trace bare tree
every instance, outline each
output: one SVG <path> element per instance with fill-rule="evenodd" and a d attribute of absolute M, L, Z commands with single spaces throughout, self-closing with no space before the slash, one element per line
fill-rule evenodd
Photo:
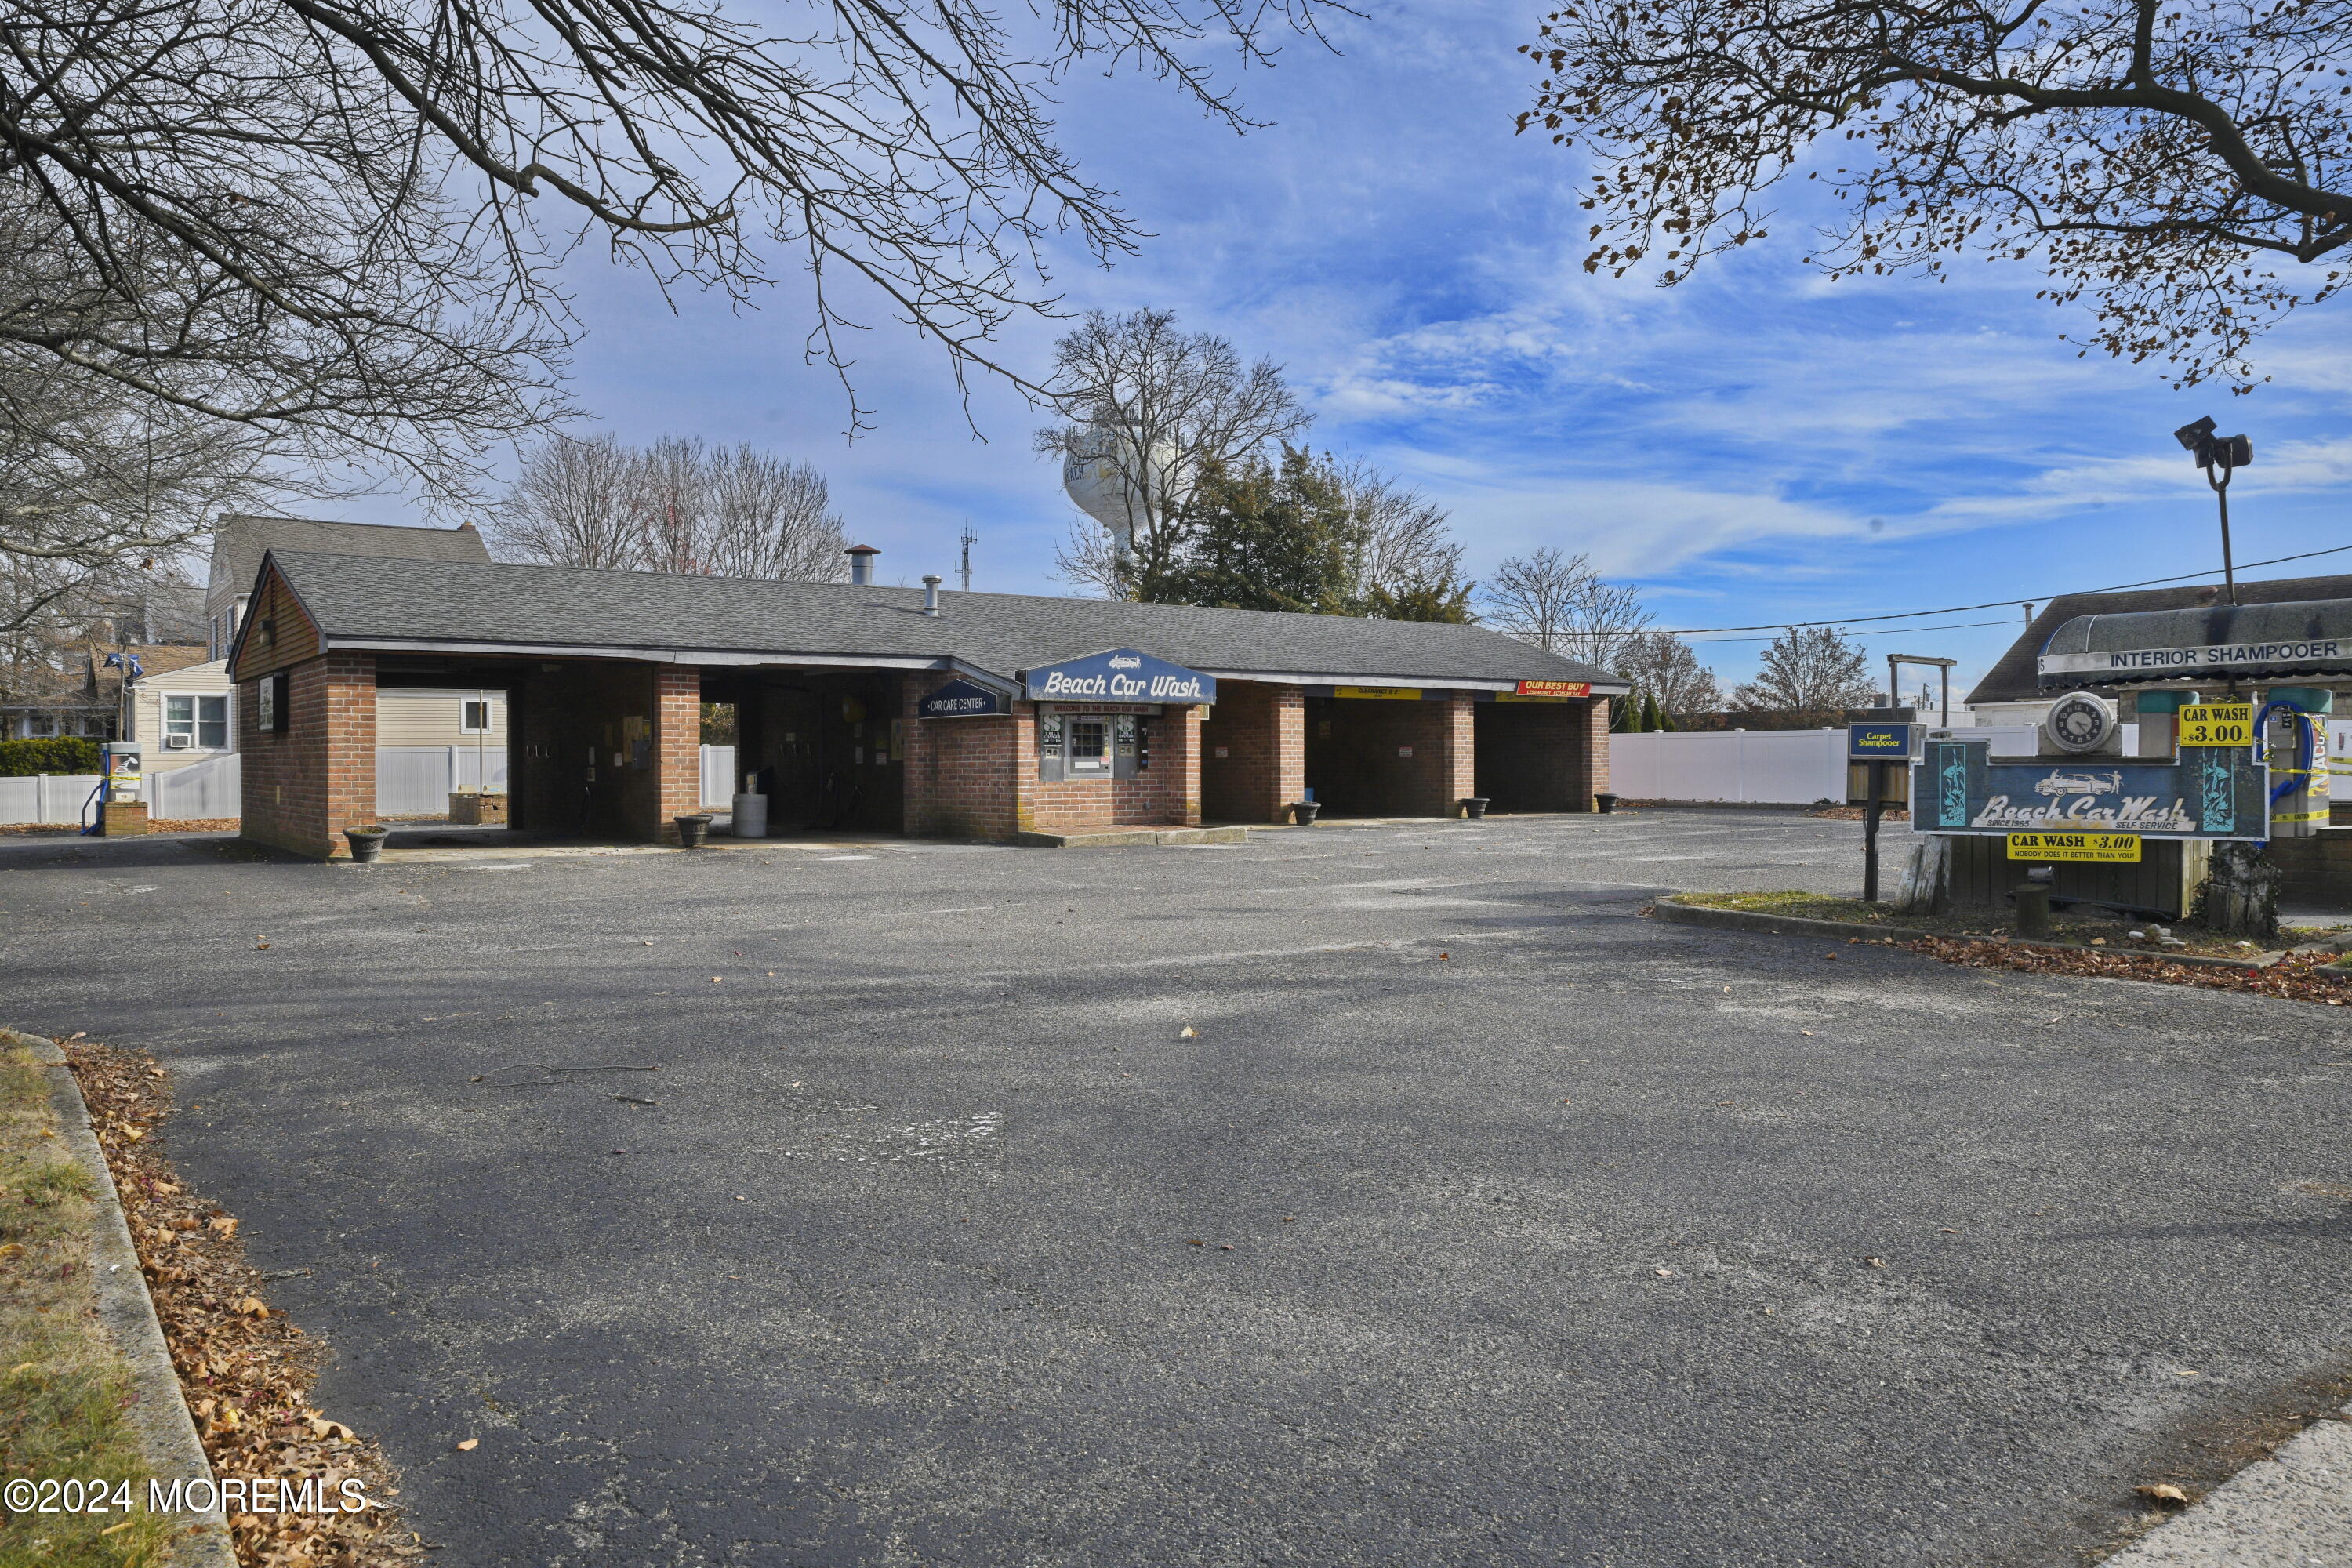
<path fill-rule="evenodd" d="M 1190 52 L 1210 32 L 1234 43 L 1243 64 L 1270 62 L 1269 27 L 1313 28 L 1326 0 L 1280 0 L 1248 9 L 1182 0 L 1053 0 L 1047 39 L 1016 35 L 978 0 L 821 6 L 798 24 L 698 0 L 151 0 L 140 5 L 9 0 L 0 37 L 0 173 L 94 292 L 46 302 L 36 322 L 0 322 L 0 332 L 163 397 L 181 398 L 168 326 L 198 300 L 206 321 L 257 322 L 259 336 L 211 360 L 236 385 L 223 415 L 275 423 L 308 416 L 342 441 L 388 443 L 384 426 L 426 423 L 365 395 L 338 417 L 302 368 L 320 363 L 406 383 L 429 400 L 431 363 L 561 344 L 566 315 L 550 269 L 578 241 L 595 238 L 663 286 L 709 286 L 747 299 L 793 256 L 817 284 L 810 351 L 845 369 L 835 334 L 871 307 L 941 342 L 957 366 L 988 363 L 989 337 L 1012 313 L 1045 302 L 1037 247 L 1066 227 L 1104 258 L 1133 247 L 1136 227 L 1055 142 L 1046 104 L 1055 78 L 1084 61 L 1165 78 L 1229 126 L 1247 123 Z M 169 264 L 186 293 L 150 310 L 126 248 Z M 430 446 L 446 458 L 479 430 L 462 411 Z M 156 330 L 119 332 L 123 315 Z"/>
<path fill-rule="evenodd" d="M 1868 654 L 1834 627 L 1788 627 L 1763 651 L 1757 678 L 1734 690 L 1731 704 L 1739 710 L 1781 711 L 1833 722 L 1845 708 L 1874 704 L 1880 695 L 1870 679 Z"/>
<path fill-rule="evenodd" d="M 710 491 L 710 571 L 721 575 L 825 582 L 844 575 L 843 560 L 847 542 L 840 517 L 832 510 L 827 481 L 811 466 L 761 453 L 746 444 L 712 452 L 707 461 L 707 481 Z"/>
<path fill-rule="evenodd" d="M 2283 313 L 2335 294 L 2347 275 L 2340 266 L 2297 281 L 2282 270 L 2341 256 L 2352 237 L 2352 103 L 2342 84 L 2352 40 L 2345 0 L 2287 0 L 2262 5 L 2165 5 L 2158 0 L 2109 0 L 2055 8 L 2034 0 L 1570 0 L 1526 49 L 1549 74 L 1519 124 L 1586 147 L 1600 164 L 1585 205 L 1598 210 L 1587 270 L 1656 265 L 1661 284 L 1679 282 L 1704 258 L 1767 237 L 1765 193 L 1809 160 L 1847 210 L 1817 258 L 1833 274 L 1938 271 L 1958 253 L 2042 261 L 2053 281 L 2042 296 L 2065 304 L 2089 294 L 2099 313 L 2088 343 L 2124 357 L 2168 361 L 2184 384 L 2219 374 L 2251 383 L 2248 345 Z"/>
<path fill-rule="evenodd" d="M 1355 532 L 1352 598 L 1369 604 L 1382 595 L 1393 599 L 1441 585 L 1451 588 L 1460 578 L 1463 546 L 1451 537 L 1449 511 L 1423 494 L 1378 471 L 1360 458 L 1339 463 L 1327 457 L 1325 460 L 1346 505 Z"/>
<path fill-rule="evenodd" d="M 487 523 L 488 537 L 506 554 L 551 563 L 689 574 L 824 581 L 843 577 L 845 537 L 824 480 L 813 468 L 743 446 L 715 448 L 698 439 L 671 437 L 638 450 L 603 435 L 588 441 L 559 437 L 526 455 L 520 479 Z"/>
<path fill-rule="evenodd" d="M 1550 653 L 1611 670 L 1633 637 L 1643 632 L 1653 617 L 1641 606 L 1638 591 L 1630 584 L 1607 583 L 1592 569 L 1585 553 L 1565 556 L 1554 547 L 1542 547 L 1523 557 L 1507 558 L 1496 569 L 1485 593 L 1491 608 L 1489 619 L 1496 627 Z"/>
<path fill-rule="evenodd" d="M 1613 671 L 1629 681 L 1639 694 L 1654 699 L 1659 710 L 1672 717 L 1719 710 L 1726 700 L 1715 675 L 1700 663 L 1692 645 L 1672 633 L 1650 629 L 1625 638 L 1612 663 Z"/>
<path fill-rule="evenodd" d="M 636 533 L 631 485 L 635 457 L 608 434 L 586 439 L 558 437 L 524 455 L 518 479 L 504 500 L 486 519 L 485 533 L 503 552 L 528 560 L 604 569 L 623 569 L 635 564 Z"/>
<path fill-rule="evenodd" d="M 1060 575 L 1118 598 L 1129 595 L 1135 580 L 1172 571 L 1181 547 L 1179 515 L 1183 502 L 1208 466 L 1234 467 L 1305 428 L 1312 419 L 1282 379 L 1281 367 L 1265 359 L 1245 367 L 1230 342 L 1214 334 L 1180 332 L 1173 312 L 1146 309 L 1116 317 L 1097 310 L 1058 341 L 1048 390 L 1061 422 L 1036 432 L 1036 449 L 1071 463 L 1104 464 L 1123 503 L 1131 560 L 1123 562 L 1108 538 L 1082 521 L 1057 560 Z"/>
<path fill-rule="evenodd" d="M 0 630 L 50 635 L 59 625 L 78 625 L 172 574 L 217 511 L 253 501 L 269 479 L 260 445 L 247 432 L 152 402 L 53 363 L 0 350 Z"/>

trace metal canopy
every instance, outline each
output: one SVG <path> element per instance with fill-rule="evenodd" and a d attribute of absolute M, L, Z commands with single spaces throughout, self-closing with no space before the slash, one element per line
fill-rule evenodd
<path fill-rule="evenodd" d="M 2221 605 L 2188 609 L 2076 616 L 2056 628 L 2037 661 L 2038 683 L 2042 689 L 2188 683 L 2225 679 L 2352 677 L 2352 598 L 2236 605 Z"/>

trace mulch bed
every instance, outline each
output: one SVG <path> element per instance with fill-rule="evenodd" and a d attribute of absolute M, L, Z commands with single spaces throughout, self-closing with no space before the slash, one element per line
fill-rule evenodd
<path fill-rule="evenodd" d="M 1907 942 L 1890 937 L 1873 944 L 1902 946 L 1948 963 L 1969 966 L 2137 980 L 2230 991 L 2336 1006 L 2352 1005 L 2352 979 L 2317 973 L 2316 967 L 2333 957 L 2290 954 L 2264 968 L 2247 970 L 2176 963 L 2153 954 L 2129 952 L 2082 952 L 2019 946 L 1990 940 L 1967 940 L 1928 934 Z"/>
<path fill-rule="evenodd" d="M 320 1348 L 267 1302 L 264 1278 L 247 1263 L 234 1217 L 187 1189 L 162 1152 L 159 1131 L 172 1112 L 168 1078 L 150 1055 L 78 1038 L 60 1042 L 76 1074 L 124 1209 L 164 1334 L 206 1454 L 220 1477 L 321 1479 L 331 1490 L 347 1478 L 361 1479 L 373 1506 L 362 1513 L 236 1514 L 229 1521 L 244 1568 L 374 1568 L 416 1563 L 424 1551 L 417 1536 L 398 1527 L 394 1472 L 380 1447 L 313 1408 L 308 1397 L 322 1356 Z"/>
<path fill-rule="evenodd" d="M 151 832 L 163 833 L 234 832 L 239 830 L 241 818 L 221 819 L 151 819 L 148 826 Z M 73 836 L 80 832 L 77 825 L 21 823 L 0 825 L 0 835 L 34 835 Z"/>

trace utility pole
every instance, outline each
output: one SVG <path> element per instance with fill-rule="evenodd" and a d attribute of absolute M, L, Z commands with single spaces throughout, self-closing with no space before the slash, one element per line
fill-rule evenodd
<path fill-rule="evenodd" d="M 971 576 L 972 573 L 971 551 L 979 537 L 971 530 L 968 521 L 961 536 L 961 551 L 960 571 L 961 591 L 969 594 L 971 588 Z"/>

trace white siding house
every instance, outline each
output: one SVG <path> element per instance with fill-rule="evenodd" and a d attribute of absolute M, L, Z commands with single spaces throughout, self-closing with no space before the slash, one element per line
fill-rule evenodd
<path fill-rule="evenodd" d="M 234 752 L 236 741 L 235 694 L 224 661 L 217 659 L 147 676 L 125 686 L 120 724 L 121 738 L 142 743 L 142 768 L 151 776 Z"/>
<path fill-rule="evenodd" d="M 378 748 L 383 749 L 463 746 L 502 752 L 507 742 L 507 699 L 501 689 L 378 688 L 376 702 Z"/>

